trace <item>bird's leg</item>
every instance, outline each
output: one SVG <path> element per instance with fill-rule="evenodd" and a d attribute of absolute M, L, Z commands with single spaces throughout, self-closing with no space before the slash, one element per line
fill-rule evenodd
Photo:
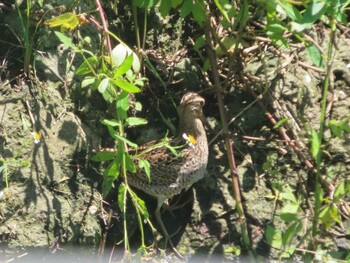
<path fill-rule="evenodd" d="M 162 205 L 164 200 L 163 200 L 160 198 L 158 198 L 157 209 L 156 207 L 155 214 L 156 218 L 159 224 L 166 239 L 166 244 L 168 240 L 169 242 L 171 247 L 176 256 L 180 258 L 180 259 L 184 259 L 184 258 L 177 250 L 174 246 L 170 237 L 163 223 L 161 216 L 160 209 Z"/>

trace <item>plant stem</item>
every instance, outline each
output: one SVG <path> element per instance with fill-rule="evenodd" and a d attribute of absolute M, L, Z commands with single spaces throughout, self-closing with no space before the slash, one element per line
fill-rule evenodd
<path fill-rule="evenodd" d="M 241 196 L 240 186 L 239 181 L 238 175 L 235 163 L 234 154 L 232 146 L 232 142 L 230 136 L 223 98 L 222 93 L 222 88 L 218 72 L 217 65 L 217 59 L 213 42 L 212 29 L 209 18 L 204 28 L 208 54 L 210 62 L 212 74 L 213 74 L 214 85 L 215 85 L 221 120 L 223 128 L 223 133 L 226 147 L 226 151 L 229 162 L 231 172 L 232 176 L 232 183 L 234 194 L 234 198 L 236 202 L 236 206 L 237 212 L 240 218 L 239 222 L 241 229 L 243 240 L 244 245 L 249 251 L 251 253 L 251 244 L 246 222 Z M 251 254 L 252 258 L 253 260 L 253 255 Z"/>
<path fill-rule="evenodd" d="M 319 227 L 318 223 L 319 219 L 319 214 L 321 206 L 322 201 L 321 174 L 322 148 L 321 150 L 325 121 L 326 109 L 328 89 L 329 89 L 329 81 L 332 68 L 333 60 L 333 48 L 335 39 L 335 29 L 336 31 L 335 22 L 335 11 L 333 10 L 332 16 L 330 20 L 331 28 L 330 38 L 329 41 L 327 55 L 327 66 L 326 75 L 324 81 L 322 96 L 321 107 L 320 125 L 318 135 L 319 142 L 320 148 L 317 153 L 316 158 L 316 165 L 317 173 L 316 171 L 315 190 L 315 205 L 313 221 L 312 234 L 314 238 L 317 235 Z"/>

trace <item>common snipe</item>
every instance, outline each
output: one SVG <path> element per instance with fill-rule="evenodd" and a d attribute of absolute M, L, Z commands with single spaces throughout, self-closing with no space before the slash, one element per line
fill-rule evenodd
<path fill-rule="evenodd" d="M 184 94 L 180 103 L 179 114 L 179 131 L 178 136 L 173 139 L 170 144 L 175 146 L 178 145 L 184 145 L 187 139 L 187 145 L 180 150 L 178 155 L 174 155 L 171 151 L 164 147 L 153 149 L 142 157 L 150 162 L 151 166 L 151 178 L 149 181 L 143 169 L 135 174 L 129 174 L 127 179 L 129 184 L 141 190 L 154 197 L 158 200 L 155 216 L 166 238 L 169 242 L 175 254 L 181 257 L 174 246 L 166 229 L 161 218 L 160 209 L 165 200 L 178 193 L 184 189 L 188 189 L 191 185 L 204 177 L 205 172 L 208 160 L 208 146 L 207 139 L 204 127 L 204 117 L 202 111 L 205 101 L 202 97 L 195 93 L 192 92 Z"/>

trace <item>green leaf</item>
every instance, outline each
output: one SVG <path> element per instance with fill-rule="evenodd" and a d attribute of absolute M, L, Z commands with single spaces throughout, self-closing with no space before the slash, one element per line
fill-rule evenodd
<path fill-rule="evenodd" d="M 102 191 L 103 197 L 106 197 L 114 185 L 113 183 L 114 181 L 114 177 L 104 177 L 102 184 Z"/>
<path fill-rule="evenodd" d="M 104 78 L 100 83 L 98 87 L 98 91 L 103 94 L 106 90 L 109 84 L 109 78 Z"/>
<path fill-rule="evenodd" d="M 77 27 L 79 26 L 80 22 L 79 17 L 78 15 L 71 12 L 68 12 L 53 18 L 46 21 L 45 24 L 52 28 L 53 27 L 60 27 L 60 31 L 63 32 L 67 30 L 71 31 Z"/>
<path fill-rule="evenodd" d="M 268 225 L 266 229 L 266 233 L 265 234 L 267 243 L 272 247 L 278 249 L 280 249 L 282 246 L 282 235 L 281 231 L 276 229 L 273 227 L 269 225 Z"/>
<path fill-rule="evenodd" d="M 135 126 L 144 125 L 148 123 L 146 119 L 135 117 L 130 117 L 126 119 L 125 124 L 125 125 L 130 127 Z"/>
<path fill-rule="evenodd" d="M 151 175 L 150 164 L 148 160 L 144 160 L 140 159 L 138 161 L 139 168 L 144 169 L 145 172 L 149 182 L 151 182 Z"/>
<path fill-rule="evenodd" d="M 127 111 L 128 111 L 130 106 L 129 101 L 128 93 L 124 91 L 119 94 L 118 95 L 116 103 L 117 116 L 118 114 L 119 119 L 124 120 L 127 118 Z"/>
<path fill-rule="evenodd" d="M 137 169 L 136 170 L 136 166 L 132 159 L 131 159 L 129 154 L 127 153 L 125 153 L 125 162 L 126 168 L 129 172 L 134 173 L 136 173 Z"/>
<path fill-rule="evenodd" d="M 160 6 L 159 5 L 159 10 L 162 16 L 164 17 L 168 15 L 171 8 L 172 1 L 168 0 L 162 0 Z"/>
<path fill-rule="evenodd" d="M 320 152 L 321 145 L 321 141 L 319 135 L 316 131 L 312 131 L 311 138 L 311 153 L 315 160 L 316 158 L 316 161 L 318 157 Z"/>
<path fill-rule="evenodd" d="M 190 14 L 193 8 L 193 2 L 189 0 L 185 1 L 184 1 L 181 7 L 180 11 L 181 11 L 180 13 L 182 18 L 184 18 Z"/>
<path fill-rule="evenodd" d="M 61 42 L 66 45 L 66 46 L 74 49 L 76 48 L 71 39 L 65 35 L 60 32 L 56 31 L 54 31 L 54 32 Z"/>
<path fill-rule="evenodd" d="M 133 191 L 132 193 L 134 204 L 135 205 L 136 205 L 138 210 L 141 212 L 145 219 L 148 219 L 149 218 L 149 214 L 148 213 L 147 208 L 144 201 L 137 196 Z M 136 200 L 136 204 L 135 202 Z"/>
<path fill-rule="evenodd" d="M 203 1 L 197 1 L 199 0 L 195 1 L 194 8 L 192 9 L 192 13 L 194 17 L 198 24 L 202 26 L 204 22 L 205 22 L 207 18 L 205 10 L 204 3 Z"/>
<path fill-rule="evenodd" d="M 93 72 L 94 67 L 98 66 L 98 61 L 96 57 L 89 57 L 88 59 L 84 60 L 77 70 L 75 71 L 76 75 L 80 76 L 90 74 L 92 72 Z"/>
<path fill-rule="evenodd" d="M 326 12 L 327 8 L 327 1 L 312 1 L 307 7 L 302 19 L 301 20 L 301 24 L 313 24 L 316 20 L 320 19 L 322 15 Z"/>
<path fill-rule="evenodd" d="M 125 192 L 126 190 L 125 185 L 126 184 L 122 183 L 119 185 L 118 192 L 118 204 L 119 208 L 122 212 L 123 213 L 124 213 L 125 207 Z"/>
<path fill-rule="evenodd" d="M 286 222 L 290 223 L 291 222 L 296 221 L 298 218 L 296 214 L 294 213 L 284 213 L 280 215 L 280 218 Z"/>
<path fill-rule="evenodd" d="M 117 120 L 113 119 L 109 120 L 108 119 L 105 119 L 101 120 L 101 122 L 102 124 L 107 126 L 118 127 L 120 126 L 120 122 Z"/>
<path fill-rule="evenodd" d="M 307 50 L 308 54 L 313 63 L 318 67 L 322 67 L 323 65 L 323 59 L 321 53 L 319 49 L 313 45 L 312 45 L 307 48 Z"/>
<path fill-rule="evenodd" d="M 343 133 L 344 132 L 350 132 L 350 127 L 348 123 L 350 117 L 349 117 L 344 120 L 340 122 L 340 121 L 335 120 L 331 120 L 327 123 L 327 127 L 329 127 L 330 128 L 333 135 L 337 137 L 340 137 Z"/>
<path fill-rule="evenodd" d="M 286 190 L 285 188 L 284 191 L 280 193 L 280 197 L 282 197 L 284 199 L 292 201 L 293 203 L 297 203 L 297 200 L 295 196 L 292 191 L 292 188 L 291 190 L 289 186 Z"/>
<path fill-rule="evenodd" d="M 108 129 L 111 136 L 112 137 L 115 139 L 120 140 L 118 141 L 123 142 L 134 148 L 137 148 L 137 144 L 136 144 L 121 136 L 117 134 L 117 133 L 111 126 L 107 126 Z"/>
<path fill-rule="evenodd" d="M 85 77 L 81 84 L 81 87 L 84 88 L 88 86 L 93 84 L 96 80 L 95 77 L 90 76 L 86 76 L 88 77 Z"/>
<path fill-rule="evenodd" d="M 112 160 L 115 158 L 115 152 L 107 151 L 103 151 L 101 152 L 100 152 L 94 155 L 91 159 L 92 160 L 98 162 L 102 162 Z"/>
<path fill-rule="evenodd" d="M 114 178 L 115 181 L 119 176 L 120 172 L 120 165 L 116 160 L 109 164 L 109 165 L 106 169 L 104 173 L 104 178 L 106 177 L 110 178 Z"/>
<path fill-rule="evenodd" d="M 129 70 L 131 69 L 133 62 L 133 54 L 130 54 L 125 60 L 115 71 L 114 75 L 114 79 L 115 79 L 124 74 Z"/>
<path fill-rule="evenodd" d="M 289 203 L 285 205 L 284 205 L 281 210 L 282 213 L 296 214 L 299 208 L 299 204 L 297 203 Z"/>
<path fill-rule="evenodd" d="M 128 52 L 128 47 L 123 44 L 118 44 L 112 51 L 112 55 L 111 53 L 112 59 L 112 64 L 118 66 L 116 67 L 120 67 L 124 62 L 127 56 Z"/>
<path fill-rule="evenodd" d="M 285 0 L 279 0 L 278 3 L 282 8 L 286 14 L 291 20 L 295 21 L 299 21 L 303 18 L 302 17 L 299 11 L 291 4 Z"/>
<path fill-rule="evenodd" d="M 298 234 L 301 230 L 302 228 L 302 224 L 301 226 L 300 222 L 296 222 L 292 224 L 291 224 L 283 234 L 282 237 L 282 241 L 284 246 L 290 245 L 291 241 L 293 237 L 296 238 Z"/>
<path fill-rule="evenodd" d="M 289 118 L 284 118 L 282 119 L 276 123 L 273 127 L 274 129 L 278 129 L 280 127 L 289 120 L 287 119 Z"/>
<path fill-rule="evenodd" d="M 137 93 L 141 91 L 139 88 L 123 79 L 113 79 L 113 83 L 120 88 L 125 91 L 129 93 Z"/>
<path fill-rule="evenodd" d="M 336 188 L 334 192 L 333 198 L 335 202 L 336 202 L 345 197 L 346 191 L 347 193 L 345 186 L 345 181 L 344 181 L 340 183 L 339 183 Z"/>
<path fill-rule="evenodd" d="M 337 222 L 340 223 L 341 221 L 341 217 L 340 219 L 338 208 L 332 203 L 322 209 L 319 215 L 319 218 L 321 222 L 325 225 L 326 230 L 329 230 L 332 225 L 333 222 Z"/>

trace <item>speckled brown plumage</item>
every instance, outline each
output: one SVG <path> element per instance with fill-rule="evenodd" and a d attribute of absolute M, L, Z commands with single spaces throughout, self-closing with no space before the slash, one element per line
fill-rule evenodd
<path fill-rule="evenodd" d="M 139 170 L 136 174 L 129 174 L 127 178 L 128 184 L 134 187 L 142 190 L 153 197 L 157 198 L 158 204 L 155 214 L 164 233 L 169 240 L 174 252 L 178 253 L 174 247 L 162 222 L 160 215 L 160 208 L 165 200 L 184 189 L 188 189 L 192 184 L 203 178 L 206 168 L 208 160 L 208 146 L 206 134 L 204 129 L 202 108 L 205 102 L 203 98 L 197 94 L 191 92 L 185 94 L 180 102 L 179 117 L 179 131 L 178 136 L 171 141 L 171 145 L 183 145 L 187 142 L 183 138 L 183 134 L 194 137 L 195 141 L 192 145 L 187 145 L 179 150 L 180 156 L 175 156 L 171 151 L 164 147 L 155 148 L 143 155 L 142 158 L 148 160 L 151 165 L 151 180 L 149 181 L 143 170 Z"/>

